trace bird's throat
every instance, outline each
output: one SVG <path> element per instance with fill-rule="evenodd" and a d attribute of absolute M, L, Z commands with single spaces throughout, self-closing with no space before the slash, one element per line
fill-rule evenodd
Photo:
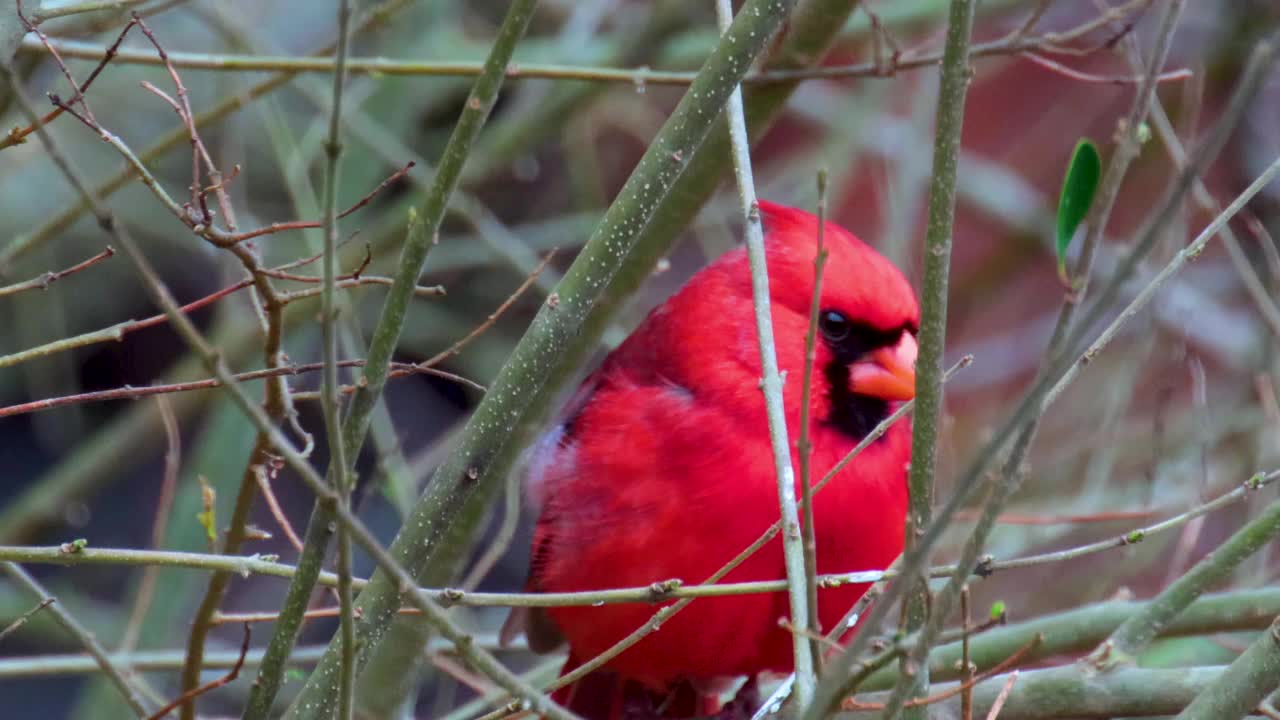
<path fill-rule="evenodd" d="M 850 372 L 848 365 L 836 360 L 827 365 L 824 373 L 829 383 L 830 408 L 826 420 L 829 425 L 856 441 L 861 441 L 891 413 L 890 403 L 882 399 L 865 395 L 854 394 L 849 389 Z"/>

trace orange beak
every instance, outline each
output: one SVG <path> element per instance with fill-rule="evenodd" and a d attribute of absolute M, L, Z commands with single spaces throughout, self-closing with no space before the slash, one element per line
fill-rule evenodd
<path fill-rule="evenodd" d="M 915 364 L 918 348 L 915 336 L 904 332 L 901 339 L 897 344 L 877 350 L 850 366 L 850 390 L 855 394 L 895 401 L 905 401 L 913 398 L 915 389 Z"/>

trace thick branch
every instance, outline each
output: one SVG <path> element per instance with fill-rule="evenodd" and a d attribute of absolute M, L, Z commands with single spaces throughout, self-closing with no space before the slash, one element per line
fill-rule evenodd
<path fill-rule="evenodd" d="M 1206 590 L 1222 581 L 1241 563 L 1280 534 L 1280 500 L 1272 502 L 1257 518 L 1253 519 L 1161 593 L 1140 612 L 1129 619 L 1094 653 L 1091 659 L 1099 667 L 1111 667 L 1118 664 L 1132 664 L 1136 658 L 1169 623 Z"/>
<path fill-rule="evenodd" d="M 392 552 L 420 581 L 438 583 L 450 580 L 490 499 L 500 490 L 517 455 L 549 416 L 551 401 L 572 378 L 599 335 L 603 318 L 599 306 L 621 276 L 633 285 L 652 265 L 626 256 L 706 136 L 732 90 L 785 18 L 793 3 L 780 0 L 754 0 L 745 6 L 640 162 L 584 248 L 556 288 L 557 303 L 544 305 L 462 432 L 454 451 L 435 473 L 424 496 L 392 545 Z M 378 574 L 357 601 L 361 613 L 360 630 L 367 647 L 377 647 L 389 626 L 399 602 L 397 585 Z M 293 706 L 295 717 L 314 717 L 310 711 L 329 690 L 327 677 L 337 666 L 327 657 Z M 400 625 L 400 631 L 417 633 L 419 642 L 426 639 L 421 626 Z"/>
<path fill-rule="evenodd" d="M 971 0 L 951 0 L 938 99 L 932 175 L 929 194 L 927 231 L 924 243 L 924 271 L 921 292 L 921 319 L 918 337 L 919 352 L 916 364 L 916 409 L 913 415 L 912 449 L 908 476 L 909 504 L 904 547 L 910 548 L 931 519 L 936 451 L 943 399 L 943 357 L 945 348 L 950 262 L 956 201 L 956 181 L 959 150 L 970 71 L 970 45 L 975 7 Z M 903 629 L 911 633 L 923 627 L 929 618 L 929 590 L 923 576 L 906 578 L 910 586 Z M 884 713 L 886 718 L 892 718 L 908 694 L 926 695 L 929 681 L 926 666 L 913 685 L 905 675 Z M 915 707 L 907 712 L 911 718 L 923 718 L 923 710 Z M 813 710 L 820 710 L 825 705 L 815 704 Z"/>
<path fill-rule="evenodd" d="M 1241 718 L 1247 715 L 1275 689 L 1280 681 L 1280 615 L 1266 632 L 1261 633 L 1249 647 L 1178 715 L 1176 720 L 1221 720 L 1227 718 Z"/>

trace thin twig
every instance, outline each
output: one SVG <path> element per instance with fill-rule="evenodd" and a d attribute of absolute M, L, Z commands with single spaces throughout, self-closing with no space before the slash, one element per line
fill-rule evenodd
<path fill-rule="evenodd" d="M 1064 352 L 1031 387 L 1008 418 L 992 435 L 992 440 L 980 449 L 957 480 L 955 493 L 937 513 L 937 517 L 920 540 L 921 549 L 909 551 L 903 559 L 903 569 L 913 569 L 924 565 L 925 551 L 937 542 L 956 511 L 971 498 L 978 489 L 987 486 L 982 481 L 989 466 L 1024 425 L 1039 416 L 1051 387 L 1075 365 L 1072 355 Z M 1161 199 L 1152 215 L 1152 220 L 1143 228 L 1133 249 L 1119 264 L 1115 273 L 1064 346 L 1073 350 L 1080 345 L 1090 329 L 1109 308 L 1123 283 L 1131 276 L 1139 261 L 1149 250 L 1170 216 L 1170 209 L 1178 203 L 1189 184 L 1189 173 L 1182 173 Z M 1275 56 L 1276 39 L 1267 39 L 1259 44 L 1225 112 L 1214 129 L 1194 153 L 1193 165 L 1199 167 L 1218 152 L 1231 129 L 1239 119 Z M 867 641 L 864 637 L 856 637 L 838 663 L 833 678 L 839 678 L 865 650 Z M 883 602 L 872 610 L 866 622 L 876 625 L 883 621 L 891 602 Z M 885 600 L 895 600 L 899 595 L 898 585 L 892 585 L 885 593 Z"/>
<path fill-rule="evenodd" d="M 49 597 L 41 601 L 34 607 L 24 613 L 5 626 L 0 632 L 0 642 L 23 626 L 36 614 L 50 605 L 55 602 L 55 598 Z"/>
<path fill-rule="evenodd" d="M 1037 53 L 1028 51 L 1021 54 L 1021 57 L 1031 61 L 1035 64 L 1077 81 L 1090 83 L 1123 85 L 1132 84 L 1140 84 L 1143 80 L 1143 76 L 1111 75 L 1107 76 L 1084 72 L 1071 68 Z M 1161 72 L 1154 77 L 1156 83 L 1162 82 L 1181 81 L 1191 77 L 1192 73 L 1189 69 L 1183 68 L 1178 70 Z"/>
<path fill-rule="evenodd" d="M 182 705 L 191 703 L 196 697 L 228 684 L 237 679 L 242 668 L 250 646 L 251 633 L 250 625 L 246 623 L 243 627 L 243 637 L 237 660 L 225 675 L 200 686 L 187 691 L 149 717 L 148 720 L 159 720 L 167 715 Z"/>
<path fill-rule="evenodd" d="M 324 227 L 324 221 L 288 221 L 274 223 L 252 230 L 235 233 L 213 233 L 210 239 L 221 245 L 228 245 L 240 243 L 267 235 L 271 235 L 286 231 L 293 231 L 307 229 L 319 229 Z M 363 197 L 354 204 L 336 215 L 337 219 L 345 218 L 364 207 L 391 184 L 399 180 L 414 167 L 414 163 L 410 162 L 383 180 Z"/>
<path fill-rule="evenodd" d="M 996 570 L 1009 570 L 1051 562 L 1059 562 L 1078 558 L 1117 547 L 1121 547 L 1141 542 L 1151 535 L 1182 526 L 1194 519 L 1240 501 L 1258 489 L 1274 482 L 1280 475 L 1280 470 L 1267 473 L 1258 473 L 1223 495 L 1159 522 L 1114 536 L 1108 539 L 1063 550 L 1032 555 L 1003 561 L 981 562 L 976 570 L 985 574 L 987 569 Z"/>
<path fill-rule="evenodd" d="M 974 670 L 970 655 L 970 628 L 971 618 L 969 602 L 970 598 L 969 587 L 967 583 L 962 589 L 960 597 L 962 628 L 962 647 L 961 662 L 962 682 L 967 683 L 972 679 Z M 973 716 L 971 686 L 965 688 L 961 696 L 962 720 L 972 720 Z"/>
<path fill-rule="evenodd" d="M 904 702 L 903 707 L 922 707 L 940 702 L 956 696 L 968 694 L 976 684 L 1002 673 L 1006 670 L 1017 665 L 1039 645 L 1043 642 L 1043 637 L 1037 634 L 1011 655 L 992 668 L 962 682 L 957 686 L 929 696 L 910 699 Z M 860 702 L 853 698 L 847 698 L 841 702 L 842 708 L 848 710 L 885 710 L 888 703 Z"/>
<path fill-rule="evenodd" d="M 339 496 L 339 502 L 350 510 L 354 481 L 340 422 L 340 384 L 338 370 L 338 342 L 336 301 L 337 251 L 339 233 L 337 199 L 342 153 L 342 116 L 345 84 L 347 79 L 346 64 L 349 55 L 351 0 L 339 0 L 337 11 L 338 37 L 327 140 L 325 144 L 326 166 L 322 213 L 323 221 L 322 289 L 320 318 L 323 362 L 321 389 L 321 408 L 331 456 L 328 476 Z M 354 624 L 352 577 L 352 549 L 349 531 L 340 525 L 337 540 L 338 598 L 341 611 L 339 634 L 341 657 L 338 685 L 337 720 L 351 720 L 354 716 L 356 634 Z"/>
<path fill-rule="evenodd" d="M 702 597 L 720 597 L 785 591 L 786 579 L 724 583 L 718 581 L 777 533 L 777 525 L 703 584 L 686 584 L 675 578 L 641 587 L 562 593 L 476 593 L 453 588 L 420 588 L 421 592 L 444 606 L 497 607 L 555 607 L 623 603 L 655 603 L 673 599 L 690 600 Z M 155 566 L 210 570 L 246 576 L 252 574 L 288 578 L 295 574 L 295 567 L 277 562 L 273 556 L 212 554 L 86 547 L 69 554 L 60 546 L 0 546 L 0 561 L 76 565 Z M 1113 549 L 1129 546 L 1181 526 L 1193 519 L 1234 504 L 1280 480 L 1280 470 L 1254 475 L 1233 489 L 1215 499 L 1160 522 L 1120 534 L 1109 539 L 1057 551 L 1009 559 L 984 561 L 978 569 L 980 575 L 1066 561 Z M 893 569 L 820 575 L 817 580 L 820 589 L 875 582 L 897 577 L 901 574 Z M 956 571 L 953 564 L 930 569 L 929 577 L 945 577 Z M 327 587 L 336 587 L 337 575 L 321 572 L 317 583 Z M 365 580 L 353 579 L 354 587 L 362 588 Z"/>
<path fill-rule="evenodd" d="M 1241 278 L 1247 292 L 1257 307 L 1262 318 L 1269 326 L 1274 336 L 1280 338 L 1280 308 L 1265 286 L 1241 246 L 1229 224 L 1223 224 L 1220 231 L 1221 238 L 1233 266 Z M 1187 154 L 1164 109 L 1157 99 L 1152 106 L 1151 120 L 1156 132 L 1174 163 L 1175 167 L 1182 168 L 1187 164 Z M 1202 209 L 1217 215 L 1221 209 L 1201 177 L 1196 177 L 1192 189 L 1192 196 Z"/>
<path fill-rule="evenodd" d="M 80 624 L 70 612 L 61 607 L 47 590 L 18 564 L 11 562 L 3 562 L 0 567 L 12 580 L 41 602 L 59 625 L 79 642 L 95 660 L 106 677 L 117 689 L 134 714 L 141 718 L 146 718 L 150 712 L 145 701 L 125 671 L 112 661 L 106 649 L 99 643 L 91 632 Z"/>
<path fill-rule="evenodd" d="M 84 116 L 90 122 L 96 125 L 96 120 L 85 99 L 83 90 L 77 82 L 56 50 L 51 44 L 46 34 L 38 28 L 37 24 L 28 19 L 24 12 L 24 0 L 15 0 L 15 11 L 18 18 L 28 33 L 34 33 L 37 39 L 46 49 L 53 58 L 57 67 L 73 90 L 74 94 L 69 102 L 73 105 L 79 102 Z M 129 27 L 128 26 L 122 31 L 121 38 L 128 31 Z M 79 117 L 79 113 L 71 112 Z"/>
<path fill-rule="evenodd" d="M 372 413 L 386 386 L 388 365 L 405 323 L 406 308 L 439 231 L 450 196 L 456 188 L 471 147 L 494 106 L 514 49 L 522 38 L 537 5 L 537 0 L 512 0 L 485 63 L 485 71 L 477 77 L 440 160 L 431 186 L 423 201 L 421 217 L 411 221 L 394 279 L 373 334 L 365 367 L 342 424 L 341 437 L 332 441 L 342 442 L 347 462 L 353 462 L 360 452 L 371 424 Z M 291 581 L 284 602 L 284 612 L 270 639 L 268 654 L 251 691 L 245 718 L 267 718 L 281 683 L 289 651 L 294 642 L 329 541 L 328 526 L 338 517 L 350 516 L 349 508 L 337 498 L 330 499 L 320 492 L 310 518 L 297 573 Z M 477 654 L 469 660 L 510 692 L 518 688 L 517 694 L 536 709 L 563 718 L 571 715 L 543 697 L 527 697 L 531 689 L 489 656 Z M 397 587 L 413 586 L 412 577 L 375 541 L 370 538 L 384 567 L 392 567 Z M 461 641 L 467 637 L 448 622 L 441 612 L 423 598 L 423 608 L 438 630 Z M 340 650 L 318 669 L 317 675 L 331 674 L 344 663 Z M 310 703 L 314 711 L 335 707 L 332 683 L 327 683 L 324 700 Z M 382 613 L 366 612 L 366 619 L 378 620 Z"/>
<path fill-rule="evenodd" d="M 89 0 L 84 2 L 59 5 L 47 8 L 42 8 L 31 14 L 31 19 L 34 24 L 38 25 L 48 20 L 84 13 L 104 11 L 121 11 L 146 2 L 146 0 Z"/>
<path fill-rule="evenodd" d="M 0 407 L 0 418 L 13 416 L 73 405 L 114 400 L 133 400 L 151 396 L 216 388 L 222 385 L 221 379 L 213 378 L 192 381 L 135 387 L 130 386 L 37 400 L 10 406 Z M 388 376 L 393 379 L 418 374 L 432 375 L 468 386 L 483 392 L 486 388 L 473 381 L 453 373 L 419 365 L 398 362 L 393 364 Z M 295 364 L 244 372 L 233 375 L 236 380 L 244 381 L 293 376 L 322 370 L 322 363 Z M 365 360 L 342 360 L 338 365 L 345 368 L 364 367 Z M 294 400 L 313 399 L 307 392 L 292 393 Z M 344 386 L 341 390 L 345 393 L 355 392 L 354 386 Z"/>
<path fill-rule="evenodd" d="M 41 126 L 36 132 L 47 153 L 98 219 L 101 227 L 109 233 L 133 263 L 152 299 L 164 309 L 175 329 L 220 380 L 234 403 L 268 441 L 270 446 L 326 506 L 334 509 L 334 521 L 345 524 L 352 532 L 353 538 L 400 588 L 414 588 L 412 578 L 350 511 L 339 504 L 330 487 L 291 444 L 264 409 L 252 400 L 231 374 L 219 352 L 208 343 L 187 317 L 183 315 L 168 289 L 130 235 L 97 200 L 78 171 Z M 462 656 L 508 691 L 523 699 L 532 709 L 558 720 L 573 720 L 574 716 L 543 696 L 503 666 L 490 654 L 475 646 L 472 638 L 456 626 L 439 607 L 422 593 L 412 590 L 407 597 L 442 635 L 453 642 Z M 12 67 L 0 57 L 0 72 L 11 88 L 16 102 L 29 119 L 36 120 L 36 113 L 20 84 L 15 82 Z M 417 274 L 406 283 L 410 291 Z"/>
<path fill-rule="evenodd" d="M 256 482 L 271 515 L 281 529 L 289 543 L 297 552 L 301 552 L 303 544 L 278 502 L 272 489 L 269 475 L 265 465 L 255 465 L 252 470 Z"/>
<path fill-rule="evenodd" d="M 795 470 L 792 465 L 782 386 L 773 329 L 767 260 L 760 210 L 757 204 L 743 104 L 741 87 L 735 85 L 730 93 L 725 110 L 729 128 L 733 164 L 742 214 L 745 220 L 746 248 L 751 277 L 752 304 L 761 363 L 761 390 L 763 394 L 781 513 L 783 554 L 789 586 L 790 620 L 797 627 L 810 628 L 814 621 L 809 616 L 805 559 L 796 492 Z M 795 675 L 795 695 L 800 707 L 807 707 L 813 697 L 816 681 L 814 656 L 807 638 L 797 633 L 792 635 Z M 719 31 L 723 36 L 728 30 L 734 18 L 730 0 L 717 0 L 716 7 Z"/>
<path fill-rule="evenodd" d="M 1156 510 L 1139 510 L 1123 511 L 1119 510 L 1077 514 L 1055 515 L 1046 515 L 1011 512 L 1001 513 L 996 520 L 998 524 L 1031 526 L 1080 525 L 1103 523 L 1112 523 L 1124 520 L 1140 520 L 1147 519 L 1157 514 Z M 956 514 L 955 520 L 960 522 L 978 520 L 979 511 L 961 511 Z"/>
<path fill-rule="evenodd" d="M 461 587 L 466 591 L 474 590 L 505 556 L 515 537 L 520 524 L 523 484 L 519 475 L 513 472 L 509 479 L 505 493 L 502 512 L 502 523 L 492 541 L 488 543 L 483 553 L 474 563 L 461 583 Z"/>
<path fill-rule="evenodd" d="M 827 203 L 827 175 L 825 169 L 817 173 L 817 189 L 818 193 L 816 247 L 814 263 L 814 283 L 807 328 L 802 382 L 799 438 L 797 442 L 800 470 L 802 541 L 806 598 L 810 625 L 802 629 L 815 637 L 820 637 L 821 627 L 817 598 L 816 531 L 814 523 L 813 492 L 811 478 L 812 444 L 810 440 L 812 384 L 820 312 L 823 275 L 828 253 L 824 245 Z M 810 645 L 815 672 L 821 669 L 821 649 L 815 640 Z"/>
<path fill-rule="evenodd" d="M 988 714 L 986 720 L 997 720 L 997 719 L 1015 684 L 1021 671 L 1015 670 L 1009 675 L 992 705 Z"/>
<path fill-rule="evenodd" d="M 154 549 L 163 547 L 170 515 L 175 497 L 181 461 L 181 435 L 177 419 L 168 400 L 163 396 L 158 396 L 156 401 L 158 406 L 166 441 L 163 472 L 160 492 L 157 498 L 152 526 L 151 545 Z M 119 651 L 128 652 L 136 648 L 139 635 L 154 595 L 159 572 L 158 568 L 148 566 L 144 569 L 135 600 L 119 646 Z"/>
<path fill-rule="evenodd" d="M 100 669 L 91 657 L 80 653 L 46 653 L 37 655 L 0 658 L 0 679 L 7 680 L 46 677 L 89 675 L 97 673 Z M 184 649 L 171 648 L 110 654 L 112 661 L 122 666 L 128 666 L 136 672 L 170 672 L 181 669 L 184 661 Z M 229 669 L 241 659 L 237 650 L 213 650 L 208 653 L 205 665 L 207 670 Z M 319 660 L 324 650 L 325 645 L 309 645 L 296 648 L 290 659 L 292 666 L 313 664 Z M 528 652 L 528 648 L 518 644 L 508 647 L 501 647 L 495 634 L 475 636 L 476 645 L 495 652 Z M 427 651 L 434 654 L 452 654 L 453 647 L 447 640 L 433 639 Z M 262 660 L 263 650 L 251 648 L 243 660 L 244 667 L 256 667 Z M 338 608 L 334 607 L 332 615 L 336 616 Z"/>
<path fill-rule="evenodd" d="M 456 355 L 466 346 L 477 337 L 493 326 L 496 321 L 531 287 L 546 268 L 557 252 L 557 248 L 552 248 L 531 272 L 527 274 L 524 280 L 486 319 L 449 347 L 417 365 L 424 368 L 431 368 Z M 549 297 L 547 302 L 555 302 Z"/>
<path fill-rule="evenodd" d="M 115 250 L 108 245 L 103 251 L 75 265 L 60 271 L 50 271 L 29 280 L 2 287 L 0 287 L 0 297 L 6 296 L 34 289 L 47 290 L 52 283 L 65 277 L 86 269 L 114 255 Z"/>
<path fill-rule="evenodd" d="M 1132 14 L 1135 9 L 1149 4 L 1152 0 L 1131 0 L 1065 31 L 1008 37 L 973 45 L 972 56 L 978 58 L 1018 55 L 1027 52 L 1083 54 L 1104 49 L 1108 42 L 1073 52 L 1062 48 L 1062 44 L 1078 40 Z M 935 51 L 901 53 L 894 57 L 849 64 L 823 66 L 819 68 L 754 72 L 743 77 L 744 84 L 755 85 L 818 79 L 842 79 L 872 77 L 892 77 L 901 72 L 927 68 L 942 63 L 942 53 Z M 532 63 L 522 63 L 517 67 L 507 68 L 506 75 L 510 80 L 542 79 L 646 85 L 686 86 L 692 83 L 696 73 L 638 68 L 613 68 Z M 272 71 L 284 73 L 334 72 L 333 57 L 308 57 L 189 53 L 169 53 L 170 62 L 180 68 L 222 72 L 251 72 Z M 447 61 L 443 62 L 399 61 L 375 57 L 352 58 L 347 61 L 347 71 L 357 75 L 473 77 L 481 72 L 483 64 L 472 61 Z M 60 38 L 50 44 L 66 58 L 100 59 L 105 52 L 102 45 Z M 157 55 L 143 50 L 121 49 L 115 61 L 132 64 L 158 65 L 163 63 Z M 24 52 L 49 52 L 37 43 L 28 41 L 20 47 Z"/>
<path fill-rule="evenodd" d="M 169 319 L 162 313 L 140 320 L 124 321 L 108 327 L 55 341 L 0 357 L 0 368 L 8 367 L 69 350 L 107 342 L 118 342 L 130 333 L 167 323 Z M 272 270 L 260 269 L 255 278 L 245 279 L 180 307 L 184 315 L 210 305 L 227 296 L 244 289 L 257 286 L 263 277 L 274 277 Z M 380 276 L 365 275 L 358 278 L 344 276 L 338 283 L 338 287 L 346 289 L 366 285 L 391 285 L 393 280 Z M 321 291 L 317 288 L 309 288 L 299 291 L 281 291 L 274 294 L 281 307 L 291 302 L 317 296 Z M 444 286 L 417 286 L 414 290 L 414 297 L 433 297 L 445 295 Z M 319 283 L 320 279 L 307 276 L 292 275 L 284 279 L 300 282 Z"/>
<path fill-rule="evenodd" d="M 1168 625 L 1181 612 L 1201 594 L 1227 577 L 1241 563 L 1280 534 L 1280 500 L 1272 502 L 1259 516 L 1250 521 L 1178 579 L 1159 593 L 1154 600 L 1120 626 L 1089 658 L 1096 667 L 1109 668 L 1117 665 L 1135 663 L 1138 654 L 1148 646 Z"/>

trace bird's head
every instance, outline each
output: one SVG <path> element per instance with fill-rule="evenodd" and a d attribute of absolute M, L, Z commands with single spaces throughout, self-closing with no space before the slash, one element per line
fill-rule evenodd
<path fill-rule="evenodd" d="M 813 387 L 809 400 L 812 418 L 856 439 L 863 438 L 894 409 L 895 403 L 914 397 L 916 341 L 920 310 L 908 281 L 890 261 L 838 225 L 826 223 L 822 238 L 827 257 L 822 275 Z M 745 247 L 727 253 L 693 277 L 666 302 L 654 309 L 643 325 L 606 361 L 636 377 L 651 371 L 686 394 L 755 411 L 762 409 L 758 385 L 762 372 L 752 305 L 752 285 Z M 801 377 L 813 295 L 818 223 L 813 214 L 761 200 L 776 352 L 780 368 L 789 374 L 783 391 L 789 417 L 796 418 L 803 401 Z"/>
<path fill-rule="evenodd" d="M 888 259 L 833 222 L 823 227 L 823 245 L 827 255 L 820 286 L 817 341 L 815 345 L 813 406 L 816 421 L 823 421 L 861 439 L 891 411 L 893 403 L 914 397 L 919 308 L 914 292 L 904 276 Z M 787 339 L 787 349 L 779 343 L 780 364 L 785 368 L 802 368 L 803 347 L 796 348 L 796 338 L 806 336 L 814 285 L 814 261 L 817 251 L 818 221 L 811 213 L 761 201 L 770 276 L 770 286 L 778 337 Z M 789 385 L 799 386 L 799 376 L 793 369 Z"/>

